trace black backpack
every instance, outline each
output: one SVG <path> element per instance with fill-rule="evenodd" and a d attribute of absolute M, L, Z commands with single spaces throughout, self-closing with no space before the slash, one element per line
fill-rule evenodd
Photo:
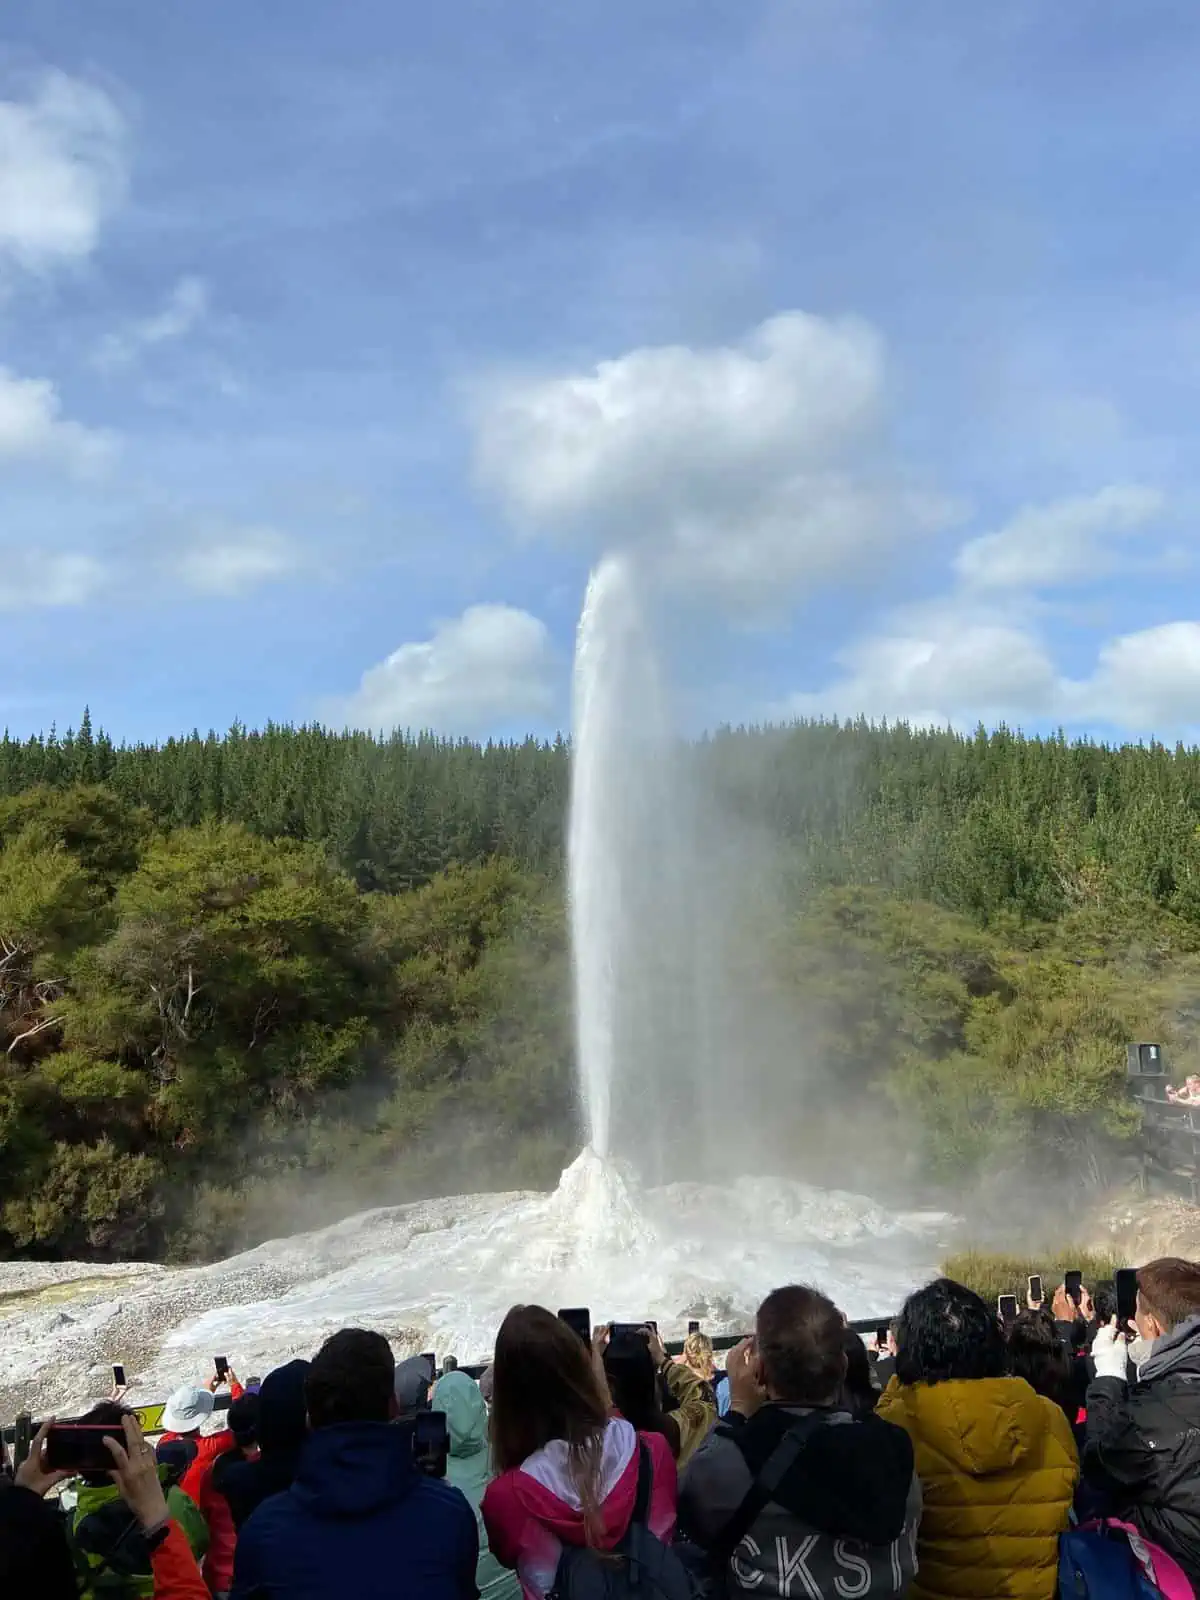
<path fill-rule="evenodd" d="M 612 1551 L 600 1552 L 584 1547 L 564 1546 L 548 1600 L 650 1600 L 692 1600 L 692 1586 L 688 1573 L 673 1548 L 663 1543 L 650 1531 L 647 1520 L 652 1484 L 652 1466 L 647 1446 L 638 1439 L 638 1478 L 635 1504 L 627 1532 Z"/>

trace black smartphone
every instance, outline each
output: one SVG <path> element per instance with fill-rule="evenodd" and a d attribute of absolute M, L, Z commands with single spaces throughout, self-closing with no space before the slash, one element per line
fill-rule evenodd
<path fill-rule="evenodd" d="M 127 1386 L 124 1366 L 120 1364 L 113 1364 L 112 1368 L 114 1387 L 122 1389 Z"/>
<path fill-rule="evenodd" d="M 1082 1293 L 1082 1272 L 1077 1270 L 1066 1272 L 1064 1280 L 1064 1287 L 1067 1295 L 1077 1307 L 1080 1305 Z"/>
<path fill-rule="evenodd" d="M 647 1323 L 618 1323 L 614 1322 L 611 1326 L 611 1337 L 614 1341 L 620 1338 L 640 1337 L 645 1339 Z"/>
<path fill-rule="evenodd" d="M 52 1427 L 46 1435 L 44 1460 L 49 1470 L 65 1469 L 84 1472 L 113 1470 L 114 1462 L 103 1441 L 106 1437 L 113 1438 L 124 1448 L 125 1440 L 123 1429 L 115 1425 L 63 1423 Z"/>
<path fill-rule="evenodd" d="M 890 1335 L 890 1325 L 884 1324 L 878 1326 L 876 1330 L 876 1340 L 878 1348 L 882 1351 L 887 1349 L 888 1342 Z"/>
<path fill-rule="evenodd" d="M 214 1360 L 215 1377 L 220 1381 L 224 1381 L 229 1371 L 229 1364 L 228 1357 L 223 1355 L 215 1355 Z"/>
<path fill-rule="evenodd" d="M 701 1321 L 696 1319 L 691 1319 L 688 1323 L 687 1331 L 689 1336 L 701 1332 Z"/>
<path fill-rule="evenodd" d="M 590 1309 L 585 1307 L 559 1309 L 557 1314 L 559 1319 L 582 1339 L 585 1345 L 590 1347 L 592 1335 Z"/>
<path fill-rule="evenodd" d="M 658 1325 L 656 1321 L 651 1319 L 646 1319 L 643 1327 L 649 1328 L 656 1337 L 658 1334 Z"/>
<path fill-rule="evenodd" d="M 1119 1331 L 1128 1332 L 1128 1324 L 1132 1322 L 1136 1314 L 1138 1290 L 1138 1275 L 1136 1269 L 1122 1268 L 1115 1273 L 1116 1312 Z"/>
<path fill-rule="evenodd" d="M 1030 1302 L 1036 1305 L 1042 1304 L 1044 1300 L 1043 1281 L 1041 1275 L 1029 1275 L 1028 1280 L 1028 1294 Z"/>
<path fill-rule="evenodd" d="M 419 1471 L 431 1477 L 445 1478 L 450 1445 L 446 1415 L 442 1412 L 430 1411 L 416 1414 L 413 1425 L 413 1454 L 415 1463 Z"/>
<path fill-rule="evenodd" d="M 437 1372 L 437 1361 L 436 1352 L 423 1352 L 420 1358 L 428 1364 L 432 1375 L 436 1378 Z"/>
<path fill-rule="evenodd" d="M 1013 1295 L 999 1295 L 998 1300 L 998 1312 L 1001 1322 L 1007 1325 L 1015 1321 L 1017 1314 L 1017 1297 Z"/>

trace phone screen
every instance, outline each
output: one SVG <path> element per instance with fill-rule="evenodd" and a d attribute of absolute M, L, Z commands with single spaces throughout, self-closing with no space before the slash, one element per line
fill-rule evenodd
<path fill-rule="evenodd" d="M 124 1366 L 120 1364 L 114 1364 L 112 1369 L 113 1373 L 114 1386 L 118 1388 L 122 1388 L 126 1387 L 126 1378 Z"/>
<path fill-rule="evenodd" d="M 214 1364 L 215 1374 L 218 1380 L 224 1380 L 229 1370 L 229 1364 L 227 1356 L 221 1355 L 214 1356 Z"/>
<path fill-rule="evenodd" d="M 876 1332 L 876 1339 L 877 1345 L 880 1350 L 886 1349 L 890 1333 L 890 1326 L 886 1324 L 877 1327 Z"/>
<path fill-rule="evenodd" d="M 624 1338 L 638 1337 L 645 1338 L 648 1324 L 644 1323 L 612 1323 L 611 1334 L 613 1340 Z"/>
<path fill-rule="evenodd" d="M 1065 1290 L 1069 1298 L 1078 1306 L 1081 1300 L 1082 1288 L 1082 1271 L 1070 1271 L 1065 1274 L 1064 1283 Z"/>
<path fill-rule="evenodd" d="M 582 1339 L 585 1345 L 591 1346 L 591 1326 L 590 1311 L 588 1307 L 562 1308 L 557 1313 L 559 1319 Z"/>
<path fill-rule="evenodd" d="M 430 1411 L 416 1414 L 413 1426 L 413 1443 L 414 1461 L 420 1471 L 428 1476 L 445 1477 L 450 1444 L 446 1416 L 443 1412 Z"/>
<path fill-rule="evenodd" d="M 1000 1295 L 998 1299 L 998 1311 L 1001 1321 L 1007 1324 L 1015 1321 L 1017 1314 L 1017 1298 L 1013 1295 Z"/>
<path fill-rule="evenodd" d="M 421 1359 L 428 1363 L 432 1375 L 436 1378 L 437 1372 L 437 1360 L 435 1352 L 425 1352 L 421 1354 Z"/>
<path fill-rule="evenodd" d="M 1115 1288 L 1117 1307 L 1118 1328 L 1123 1332 L 1127 1330 L 1127 1325 L 1133 1320 L 1137 1308 L 1138 1278 L 1136 1269 L 1124 1268 L 1118 1270 L 1115 1275 Z"/>
<path fill-rule="evenodd" d="M 688 1321 L 688 1334 L 690 1335 L 699 1333 L 701 1330 L 701 1321 L 694 1319 Z"/>
<path fill-rule="evenodd" d="M 113 1469 L 114 1462 L 103 1442 L 105 1437 L 111 1437 L 124 1447 L 125 1441 L 123 1430 L 113 1425 L 63 1423 L 52 1427 L 46 1437 L 45 1460 L 50 1470 L 69 1469 L 79 1471 L 102 1471 Z"/>
<path fill-rule="evenodd" d="M 1029 1299 L 1035 1304 L 1041 1304 L 1044 1298 L 1042 1277 L 1038 1275 L 1031 1275 L 1028 1280 Z"/>

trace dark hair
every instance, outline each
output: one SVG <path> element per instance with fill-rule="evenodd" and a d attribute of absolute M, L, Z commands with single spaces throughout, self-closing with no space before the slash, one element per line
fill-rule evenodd
<path fill-rule="evenodd" d="M 1073 1405 L 1072 1358 L 1059 1336 L 1053 1315 L 1045 1309 L 1021 1311 L 1009 1328 L 1007 1335 L 1010 1373 L 1026 1381 L 1037 1393 L 1059 1405 L 1073 1425 L 1077 1408 Z"/>
<path fill-rule="evenodd" d="M 909 1296 L 900 1314 L 897 1344 L 896 1376 L 903 1385 L 1003 1376 L 1006 1370 L 1006 1349 L 998 1320 L 979 1295 L 949 1278 L 940 1278 Z"/>
<path fill-rule="evenodd" d="M 112 1427 L 119 1443 L 124 1445 L 123 1419 L 132 1413 L 132 1409 L 116 1401 L 106 1400 L 96 1404 L 87 1412 L 75 1420 L 81 1424 Z M 111 1486 L 112 1481 L 106 1468 L 99 1471 L 81 1474 L 82 1481 L 90 1486 Z"/>
<path fill-rule="evenodd" d="M 757 1347 L 768 1387 L 774 1397 L 786 1402 L 829 1406 L 837 1401 L 846 1373 L 847 1360 L 844 1345 L 845 1324 L 842 1315 L 826 1296 L 808 1286 L 794 1285 L 774 1290 L 759 1306 L 756 1321 Z"/>
<path fill-rule="evenodd" d="M 1108 1325 L 1116 1315 L 1117 1305 L 1113 1280 L 1106 1280 L 1097 1284 L 1092 1296 L 1094 1313 L 1091 1327 L 1094 1334 L 1100 1328 Z"/>
<path fill-rule="evenodd" d="M 636 1331 L 613 1336 L 604 1354 L 604 1365 L 614 1407 L 640 1433 L 657 1433 L 666 1438 L 677 1460 L 680 1449 L 680 1434 L 677 1422 L 663 1412 L 657 1376 L 646 1338 Z"/>
<path fill-rule="evenodd" d="M 453 1355 L 446 1355 L 443 1359 L 443 1374 L 458 1370 L 458 1365 L 457 1358 Z"/>
<path fill-rule="evenodd" d="M 260 1400 L 258 1393 L 247 1392 L 230 1404 L 228 1412 L 228 1426 L 233 1435 L 238 1448 L 243 1451 L 256 1443 Z"/>
<path fill-rule="evenodd" d="M 843 1349 L 846 1359 L 846 1371 L 842 1387 L 842 1404 L 858 1421 L 874 1412 L 879 1398 L 878 1393 L 872 1381 L 870 1361 L 866 1347 L 861 1337 L 850 1328 L 844 1328 L 843 1333 Z"/>
<path fill-rule="evenodd" d="M 1138 1290 L 1144 1307 L 1168 1332 L 1200 1312 L 1200 1265 L 1175 1257 L 1158 1259 L 1138 1269 Z"/>
<path fill-rule="evenodd" d="M 394 1397 L 394 1357 L 387 1340 L 380 1333 L 358 1329 L 343 1329 L 326 1341 L 313 1360 L 305 1381 L 305 1396 L 310 1426 L 315 1429 L 344 1423 L 389 1421 Z"/>
<path fill-rule="evenodd" d="M 520 1467 L 527 1458 L 555 1439 L 568 1445 L 568 1470 L 580 1499 L 586 1540 L 593 1547 L 600 1545 L 604 1529 L 600 1500 L 600 1471 L 608 1414 L 607 1398 L 592 1366 L 588 1350 L 575 1332 L 549 1311 L 539 1306 L 514 1306 L 506 1316 L 497 1335 L 492 1371 L 493 1381 L 491 1428 L 493 1464 L 497 1473 Z"/>

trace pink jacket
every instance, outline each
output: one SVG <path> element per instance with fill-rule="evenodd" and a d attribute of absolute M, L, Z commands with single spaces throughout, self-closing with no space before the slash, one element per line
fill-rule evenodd
<path fill-rule="evenodd" d="M 526 1600 L 544 1600 L 553 1586 L 562 1544 L 583 1545 L 584 1541 L 581 1500 L 569 1475 L 566 1442 L 555 1440 L 527 1459 L 520 1468 L 503 1473 L 487 1487 L 481 1506 L 491 1552 L 502 1565 L 517 1571 Z M 601 1466 L 601 1497 L 604 1526 L 602 1548 L 610 1549 L 620 1541 L 628 1526 L 635 1502 L 638 1472 L 637 1435 L 632 1425 L 618 1416 L 607 1423 Z M 667 1441 L 659 1434 L 642 1434 L 641 1439 L 649 1449 L 653 1473 L 648 1522 L 652 1532 L 666 1543 L 673 1539 L 676 1520 L 677 1486 L 676 1466 Z"/>

